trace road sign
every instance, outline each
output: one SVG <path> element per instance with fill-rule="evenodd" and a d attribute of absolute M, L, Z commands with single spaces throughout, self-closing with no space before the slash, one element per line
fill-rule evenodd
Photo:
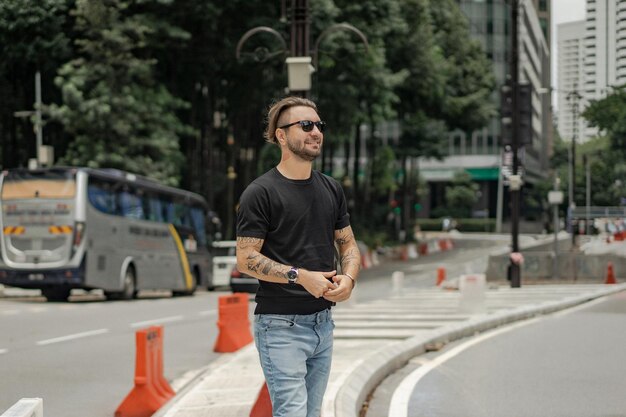
<path fill-rule="evenodd" d="M 561 204 L 563 201 L 563 192 L 561 191 L 549 191 L 548 194 L 548 201 L 549 203 L 554 205 Z"/>

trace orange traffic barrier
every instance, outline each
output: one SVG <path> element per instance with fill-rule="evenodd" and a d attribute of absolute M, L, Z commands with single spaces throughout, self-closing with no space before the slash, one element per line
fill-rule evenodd
<path fill-rule="evenodd" d="M 427 255 L 428 253 L 428 244 L 426 243 L 421 243 L 419 246 L 419 254 L 422 255 Z"/>
<path fill-rule="evenodd" d="M 272 407 L 271 400 L 267 386 L 267 384 L 264 384 L 260 391 L 257 399 L 251 410 L 249 417 L 272 417 Z"/>
<path fill-rule="evenodd" d="M 408 261 L 409 258 L 408 249 L 407 245 L 404 245 L 401 247 L 400 260 L 404 261 Z"/>
<path fill-rule="evenodd" d="M 362 269 L 369 269 L 372 265 L 371 258 L 368 250 L 365 252 L 361 253 L 361 265 Z"/>
<path fill-rule="evenodd" d="M 614 275 L 614 271 L 612 262 L 608 262 L 607 267 L 607 274 L 605 282 L 605 284 L 616 284 L 616 280 Z"/>
<path fill-rule="evenodd" d="M 219 314 L 217 325 L 219 330 L 219 334 L 214 347 L 214 351 L 222 353 L 233 352 L 250 343 L 253 339 L 250 329 L 250 325 L 248 309 L 248 295 L 245 293 L 236 293 L 226 296 L 220 296 L 218 300 L 219 304 L 218 314 Z"/>
<path fill-rule="evenodd" d="M 439 286 L 445 281 L 446 277 L 446 271 L 444 267 L 439 267 L 437 270 L 437 276 L 436 285 Z"/>
<path fill-rule="evenodd" d="M 163 375 L 163 327 L 158 325 L 136 331 L 136 357 L 134 387 L 118 407 L 115 412 L 115 417 L 148 417 L 153 414 L 175 394 Z"/>

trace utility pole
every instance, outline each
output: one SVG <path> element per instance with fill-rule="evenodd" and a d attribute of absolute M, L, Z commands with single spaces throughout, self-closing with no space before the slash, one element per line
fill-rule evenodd
<path fill-rule="evenodd" d="M 37 71 L 35 77 L 35 93 L 36 97 L 35 112 L 35 120 L 36 142 L 36 156 L 38 167 L 41 167 L 41 155 L 43 142 L 42 137 L 42 114 L 41 110 L 42 106 L 41 79 L 40 71 Z"/>
<path fill-rule="evenodd" d="M 519 158 L 520 138 L 519 95 L 519 53 L 518 30 L 519 0 L 511 0 L 512 6 L 512 11 L 511 16 L 512 22 L 511 26 L 512 30 L 511 50 L 510 77 L 512 92 L 512 145 L 513 159 L 512 174 L 510 178 L 511 208 L 511 253 L 519 253 L 519 220 L 520 206 L 521 180 L 519 176 L 520 166 Z M 510 256 L 510 284 L 512 288 L 517 288 L 521 287 L 521 271 L 519 261 Z"/>
<path fill-rule="evenodd" d="M 31 162 L 35 162 L 37 167 L 42 167 L 42 155 L 43 147 L 42 130 L 43 126 L 42 115 L 42 108 L 41 77 L 40 71 L 37 71 L 35 75 L 35 110 L 27 110 L 14 112 L 14 116 L 20 118 L 29 118 L 35 115 L 34 129 L 36 136 L 36 141 L 35 158 L 29 159 L 29 166 Z M 51 162 L 46 160 L 46 164 Z"/>

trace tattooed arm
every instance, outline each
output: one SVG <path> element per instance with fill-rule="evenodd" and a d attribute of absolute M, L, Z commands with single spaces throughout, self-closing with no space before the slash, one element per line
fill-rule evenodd
<path fill-rule="evenodd" d="M 343 273 L 332 278 L 338 285 L 337 289 L 327 292 L 325 298 L 331 301 L 340 302 L 348 299 L 356 284 L 356 280 L 360 269 L 360 254 L 351 226 L 346 227 L 335 231 L 335 241 L 338 247 L 340 256 L 340 262 Z"/>
<path fill-rule="evenodd" d="M 278 262 L 274 261 L 260 253 L 264 240 L 259 238 L 247 237 L 237 237 L 237 269 L 260 280 L 284 284 L 287 284 L 287 273 L 291 267 Z M 335 287 L 327 278 L 331 278 L 335 275 L 336 271 L 325 272 L 311 271 L 300 269 L 297 283 L 303 286 L 306 290 L 317 298 L 323 296 L 326 291 Z"/>

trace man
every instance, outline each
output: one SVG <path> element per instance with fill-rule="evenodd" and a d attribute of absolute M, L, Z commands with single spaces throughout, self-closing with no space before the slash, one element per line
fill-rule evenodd
<path fill-rule="evenodd" d="M 267 140 L 281 147 L 281 159 L 278 165 L 251 183 L 241 196 L 237 222 L 237 266 L 239 270 L 259 279 L 260 286 L 257 293 L 254 325 L 255 341 L 272 402 L 274 417 L 319 417 L 330 370 L 334 327 L 330 307 L 350 297 L 359 272 L 360 256 L 350 224 L 344 194 L 338 182 L 312 169 L 312 162 L 321 152 L 325 124 L 321 121 L 315 104 L 310 100 L 298 97 L 287 97 L 274 104 L 268 112 Z M 335 263 L 335 242 L 338 248 L 341 274 L 337 274 Z"/>

